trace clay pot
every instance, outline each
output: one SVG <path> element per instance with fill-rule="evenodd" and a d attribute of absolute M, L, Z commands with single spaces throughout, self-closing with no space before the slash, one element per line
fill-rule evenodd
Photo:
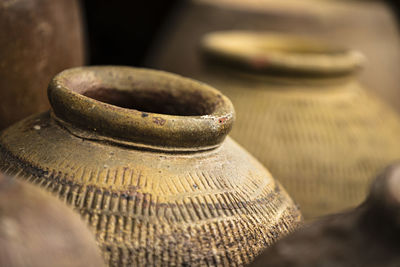
<path fill-rule="evenodd" d="M 67 267 L 72 266 L 105 266 L 93 236 L 79 217 L 61 202 L 47 193 L 26 183 L 4 175 L 0 173 L 0 265 L 13 267 L 32 266 L 63 266 Z"/>
<path fill-rule="evenodd" d="M 210 32 L 225 30 L 262 30 L 304 35 L 310 37 L 315 37 L 332 44 L 359 50 L 366 55 L 368 61 L 365 66 L 365 71 L 360 78 L 367 88 L 381 97 L 400 112 L 400 77 L 397 72 L 400 67 L 400 39 L 395 17 L 384 1 L 341 1 L 329 0 L 325 1 L 315 0 L 245 0 L 192 0 L 184 2 L 164 31 L 158 38 L 147 60 L 148 66 L 173 72 L 197 78 L 201 65 L 201 59 L 198 48 L 204 35 Z"/>
<path fill-rule="evenodd" d="M 301 219 L 299 211 L 280 184 L 274 180 L 263 166 L 227 136 L 234 120 L 233 106 L 227 98 L 211 87 L 186 78 L 162 72 L 124 67 L 88 67 L 68 70 L 61 73 L 52 80 L 47 93 L 53 110 L 26 119 L 3 131 L 0 137 L 0 168 L 20 171 L 26 179 L 55 193 L 78 211 L 95 232 L 107 262 L 112 266 L 183 265 L 242 265 L 248 263 L 263 249 L 296 227 Z"/>
<path fill-rule="evenodd" d="M 232 100 L 237 112 L 237 122 L 231 136 L 259 159 L 284 186 L 295 201 L 299 203 L 304 217 L 308 219 L 358 205 L 364 200 L 372 177 L 380 170 L 392 162 L 400 158 L 400 119 L 397 114 L 374 97 L 366 92 L 358 82 L 355 73 L 363 63 L 363 56 L 357 52 L 338 48 L 313 40 L 286 35 L 273 35 L 266 33 L 237 31 L 210 34 L 204 39 L 203 46 L 205 62 L 204 67 L 208 72 L 204 72 L 201 79 L 218 88 Z"/>
<path fill-rule="evenodd" d="M 84 62 L 83 35 L 81 23 L 79 4 L 78 0 L 18 0 L 8 1 L 0 1 L 0 27 L 2 38 L 0 38 L 0 129 L 4 129 L 13 123 L 34 113 L 47 110 L 49 107 L 45 89 L 53 76 L 66 68 L 82 65 Z"/>
<path fill-rule="evenodd" d="M 374 183 L 367 201 L 357 208 L 342 214 L 332 215 L 306 226 L 297 232 L 281 241 L 262 254 L 251 266 L 276 267 L 290 266 L 297 267 L 316 266 L 314 267 L 331 266 L 356 267 L 361 266 L 365 267 L 400 266 L 400 256 L 398 252 L 400 236 L 400 164 L 387 169 Z"/>

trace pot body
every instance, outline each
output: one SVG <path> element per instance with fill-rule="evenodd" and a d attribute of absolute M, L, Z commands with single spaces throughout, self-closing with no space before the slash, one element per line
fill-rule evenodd
<path fill-rule="evenodd" d="M 108 264 L 112 266 L 164 266 L 168 265 L 213 266 L 234 266 L 247 264 L 263 249 L 299 225 L 301 216 L 297 207 L 279 183 L 275 181 L 261 164 L 228 137 L 218 148 L 197 152 L 175 153 L 115 144 L 105 141 L 97 141 L 74 134 L 57 121 L 48 112 L 27 118 L 2 132 L 0 139 L 0 167 L 8 173 L 18 172 L 27 180 L 53 192 L 75 209 L 93 230 Z M 158 120 L 152 125 L 167 127 Z M 141 115 L 143 120 L 150 117 Z"/>
<path fill-rule="evenodd" d="M 231 135 L 270 170 L 273 176 L 281 182 L 295 201 L 299 203 L 304 217 L 308 219 L 335 212 L 358 205 L 364 200 L 372 177 L 388 164 L 400 159 L 400 142 L 396 135 L 400 130 L 400 120 L 395 112 L 373 96 L 367 93 L 354 78 L 311 80 L 306 79 L 294 81 L 289 78 L 271 79 L 221 70 L 204 76 L 203 80 L 218 88 L 233 101 L 237 114 L 237 120 Z"/>
<path fill-rule="evenodd" d="M 397 110 L 400 110 L 400 79 L 396 72 L 400 67 L 400 40 L 395 17 L 388 6 L 382 1 L 323 1 L 313 0 L 299 1 L 293 0 L 275 1 L 271 0 L 253 1 L 219 0 L 215 1 L 203 0 L 187 1 L 171 20 L 171 22 L 157 41 L 150 54 L 147 61 L 148 66 L 181 74 L 196 78 L 201 71 L 201 59 L 199 51 L 200 42 L 204 35 L 210 32 L 225 30 L 263 30 L 303 35 L 314 37 L 333 44 L 359 50 L 366 55 L 368 61 L 365 66 L 365 71 L 361 76 L 361 80 L 365 85 Z"/>
<path fill-rule="evenodd" d="M 14 178 L 7 177 L 0 173 L 0 222 L 1 226 L 0 233 L 0 262 L 1 266 L 21 267 L 24 266 L 43 266 L 47 267 L 54 266 L 92 266 L 92 267 L 104 265 L 101 255 L 94 238 L 90 231 L 77 215 L 68 208 L 60 201 L 48 193 L 22 181 L 18 181 Z"/>
<path fill-rule="evenodd" d="M 0 6 L 0 28 L 4 37 L 0 39 L 0 129 L 3 129 L 15 122 L 34 113 L 47 110 L 49 106 L 46 93 L 46 88 L 52 77 L 63 69 L 84 64 L 84 47 L 83 32 L 79 4 L 78 0 L 18 0 L 16 1 L 1 1 Z"/>
<path fill-rule="evenodd" d="M 399 217 L 400 169 L 398 164 L 386 169 L 374 182 L 367 200 L 358 207 L 340 214 L 333 214 L 317 221 L 306 225 L 301 229 L 269 248 L 249 266 L 255 267 L 259 266 L 266 267 L 282 267 L 291 266 L 296 267 L 319 266 L 341 266 L 345 267 L 358 266 L 370 267 L 391 266 L 400 266 L 400 257 L 398 253 L 400 230 Z"/>

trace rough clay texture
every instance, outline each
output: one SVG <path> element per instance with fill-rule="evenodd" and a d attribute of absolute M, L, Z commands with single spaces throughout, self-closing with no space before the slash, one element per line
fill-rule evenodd
<path fill-rule="evenodd" d="M 141 150 L 126 146 L 117 146 L 107 142 L 92 141 L 74 136 L 50 117 L 49 112 L 27 118 L 4 131 L 0 137 L 0 169 L 9 174 L 18 173 L 27 180 L 54 193 L 78 212 L 94 232 L 107 262 L 111 266 L 241 266 L 251 262 L 259 252 L 298 226 L 301 219 L 299 210 L 278 182 L 273 179 L 263 166 L 228 137 L 220 147 L 208 151 L 192 153 L 170 153 Z"/>
<path fill-rule="evenodd" d="M 6 0 L 0 2 L 0 28 L 1 32 L 0 45 L 0 129 L 3 129 L 15 122 L 37 112 L 47 110 L 49 106 L 46 93 L 47 86 L 52 77 L 59 72 L 69 67 L 82 65 L 84 61 L 83 33 L 82 31 L 79 4 L 78 0 Z"/>
<path fill-rule="evenodd" d="M 40 189 L 24 182 L 6 176 L 0 173 L 0 266 L 16 267 L 31 266 L 41 266 L 46 267 L 61 266 L 65 267 L 76 266 L 83 266 L 102 267 L 104 263 L 93 236 L 87 227 L 76 214 L 69 209 L 59 200 Z"/>
<path fill-rule="evenodd" d="M 236 109 L 237 119 L 231 135 L 264 165 L 276 179 L 280 181 L 294 200 L 299 204 L 303 214 L 306 219 L 341 211 L 341 210 L 358 205 L 365 199 L 372 177 L 388 165 L 400 159 L 400 140 L 398 136 L 400 129 L 400 120 L 396 113 L 373 96 L 367 93 L 355 79 L 316 81 L 293 81 L 289 79 L 277 81 L 222 71 L 202 78 L 231 99 Z"/>

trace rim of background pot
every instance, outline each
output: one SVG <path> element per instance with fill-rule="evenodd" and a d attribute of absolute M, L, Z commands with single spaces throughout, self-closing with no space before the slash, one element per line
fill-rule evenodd
<path fill-rule="evenodd" d="M 234 109 L 230 100 L 215 89 L 207 85 L 188 78 L 165 72 L 153 70 L 118 66 L 103 66 L 101 67 L 83 67 L 66 70 L 56 75 L 50 83 L 48 90 L 48 95 L 52 110 L 52 117 L 72 133 L 86 139 L 109 141 L 144 148 L 171 151 L 190 151 L 207 150 L 219 146 L 230 131 L 235 117 Z"/>
<path fill-rule="evenodd" d="M 338 47 L 316 40 L 309 38 L 286 34 L 278 34 L 270 32 L 242 31 L 223 31 L 206 34 L 203 38 L 201 45 L 205 58 L 214 64 L 219 65 L 224 65 L 245 71 L 255 73 L 283 76 L 330 77 L 348 75 L 353 73 L 362 67 L 365 60 L 363 54 L 357 51 Z"/>

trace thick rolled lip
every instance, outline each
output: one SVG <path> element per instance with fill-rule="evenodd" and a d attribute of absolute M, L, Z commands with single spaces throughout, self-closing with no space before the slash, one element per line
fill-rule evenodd
<path fill-rule="evenodd" d="M 82 67 L 66 70 L 60 73 L 53 78 L 48 88 L 48 97 L 51 104 L 53 117 L 65 126 L 82 137 L 103 140 L 119 142 L 130 145 L 152 149 L 172 151 L 186 151 L 211 149 L 218 146 L 225 138 L 230 131 L 235 118 L 234 108 L 230 100 L 215 89 L 207 85 L 188 78 L 165 72 L 153 70 L 119 66 L 103 66 L 99 67 Z M 88 90 L 97 90 L 97 88 L 110 88 L 123 91 L 152 89 L 156 90 L 170 90 L 180 94 L 200 93 L 204 96 L 203 101 L 210 101 L 214 106 L 213 111 L 208 114 L 196 116 L 187 116 L 171 115 L 147 112 L 134 109 L 125 108 L 105 103 L 83 95 Z"/>
<path fill-rule="evenodd" d="M 318 76 L 337 76 L 350 74 L 358 70 L 363 64 L 366 58 L 360 52 L 331 45 L 318 40 L 287 34 L 279 34 L 271 32 L 257 31 L 221 31 L 207 34 L 202 39 L 201 47 L 204 54 L 208 59 L 212 59 L 216 63 L 230 66 L 253 72 L 277 74 L 285 76 L 297 75 Z"/>

